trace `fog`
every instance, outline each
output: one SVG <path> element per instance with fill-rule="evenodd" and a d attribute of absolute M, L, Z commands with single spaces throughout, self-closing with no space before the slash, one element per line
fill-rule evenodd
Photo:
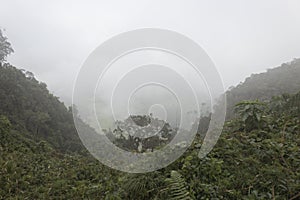
<path fill-rule="evenodd" d="M 91 52 L 103 42 L 115 35 L 131 30 L 147 27 L 161 28 L 175 31 L 187 36 L 199 44 L 214 62 L 223 80 L 225 88 L 235 85 L 251 74 L 264 71 L 268 68 L 275 67 L 284 62 L 288 62 L 300 55 L 300 2 L 296 0 L 290 0 L 242 1 L 238 0 L 218 1 L 181 1 L 177 0 L 159 1 L 77 1 L 43 1 L 31 0 L 25 1 L 8 0 L 1 1 L 0 22 L 0 27 L 6 29 L 5 33 L 16 52 L 8 58 L 9 62 L 16 66 L 33 72 L 38 79 L 46 83 L 51 91 L 69 106 L 71 102 L 73 85 L 80 68 Z"/>

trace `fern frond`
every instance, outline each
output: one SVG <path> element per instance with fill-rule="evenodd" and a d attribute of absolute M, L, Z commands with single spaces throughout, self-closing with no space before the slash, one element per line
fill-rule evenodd
<path fill-rule="evenodd" d="M 171 200 L 190 200 L 192 199 L 190 194 L 187 189 L 186 184 L 187 186 L 186 182 L 180 173 L 176 171 L 171 171 L 171 176 L 165 180 L 167 184 L 168 188 L 169 198 Z"/>

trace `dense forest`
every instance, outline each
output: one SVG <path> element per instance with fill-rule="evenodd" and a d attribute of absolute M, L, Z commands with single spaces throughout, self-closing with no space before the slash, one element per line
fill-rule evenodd
<path fill-rule="evenodd" d="M 234 113 L 234 106 L 239 102 L 243 100 L 254 100 L 258 99 L 262 101 L 266 100 L 270 100 L 272 97 L 284 94 L 293 94 L 298 92 L 300 87 L 300 59 L 295 59 L 289 63 L 285 63 L 278 67 L 270 69 L 263 73 L 257 74 L 253 74 L 244 81 L 235 87 L 231 87 L 226 93 L 227 103 L 227 119 L 233 117 Z"/>
<path fill-rule="evenodd" d="M 6 62 L 6 56 L 13 52 L 11 46 L 6 37 L 0 31 L 0 199 L 135 199 L 139 200 L 154 199 L 295 199 L 300 199 L 300 85 L 299 79 L 300 71 L 300 60 L 295 60 L 261 74 L 253 75 L 243 83 L 227 92 L 230 117 L 226 122 L 221 136 L 217 144 L 207 157 L 199 160 L 198 153 L 203 139 L 198 135 L 183 156 L 167 167 L 154 172 L 143 174 L 129 174 L 114 170 L 103 165 L 86 151 L 77 135 L 73 120 L 72 109 L 67 107 L 56 97 L 47 90 L 46 84 L 38 81 L 31 72 L 19 69 Z M 128 150 L 137 151 L 138 146 L 118 130 L 108 131 L 111 139 L 118 145 Z M 166 123 L 165 128 L 158 139 L 152 141 L 169 140 L 173 137 L 173 129 Z M 144 126 L 152 116 L 134 116 L 135 122 Z M 199 133 L 205 131 L 205 124 L 210 120 L 206 118 L 200 121 Z M 125 121 L 119 123 L 124 130 L 129 122 Z M 148 147 L 152 149 L 157 147 L 150 142 Z"/>

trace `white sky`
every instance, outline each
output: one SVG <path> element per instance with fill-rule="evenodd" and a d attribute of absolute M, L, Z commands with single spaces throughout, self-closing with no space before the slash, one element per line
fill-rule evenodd
<path fill-rule="evenodd" d="M 237 84 L 252 73 L 262 72 L 266 69 L 278 66 L 282 63 L 290 61 L 294 58 L 300 57 L 300 0 L 254 0 L 250 1 L 240 0 L 209 0 L 205 1 L 197 0 L 167 0 L 87 1 L 76 1 L 56 0 L 48 1 L 28 0 L 24 1 L 10 0 L 0 0 L 0 27 L 6 29 L 5 34 L 13 46 L 15 53 L 7 59 L 16 66 L 33 72 L 39 80 L 47 83 L 49 89 L 68 103 L 70 102 L 73 83 L 82 64 L 91 52 L 104 41 L 114 35 L 134 29 L 147 27 L 162 28 L 173 30 L 188 36 L 199 44 L 208 54 L 216 65 L 222 77 L 226 88 Z"/>

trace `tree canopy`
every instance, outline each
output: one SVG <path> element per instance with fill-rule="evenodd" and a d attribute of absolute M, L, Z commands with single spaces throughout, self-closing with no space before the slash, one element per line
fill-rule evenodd
<path fill-rule="evenodd" d="M 129 174 L 114 170 L 102 164 L 91 155 L 85 151 L 77 134 L 73 120 L 72 109 L 67 107 L 56 97 L 48 91 L 45 84 L 35 79 L 33 73 L 18 69 L 8 63 L 4 63 L 6 56 L 13 51 L 6 38 L 1 33 L 0 48 L 0 160 L 0 199 L 103 199 L 107 200 L 124 199 L 152 200 L 167 199 L 242 199 L 248 200 L 259 199 L 286 199 L 295 200 L 300 198 L 300 92 L 299 71 L 300 61 L 296 60 L 281 67 L 270 70 L 266 73 L 252 76 L 242 84 L 228 91 L 230 117 L 226 122 L 221 135 L 213 150 L 204 158 L 200 159 L 198 156 L 211 116 L 204 116 L 200 121 L 199 133 L 194 140 L 192 144 L 182 156 L 169 166 L 154 172 L 143 174 Z M 149 149 L 156 150 L 161 144 L 169 142 L 176 132 L 168 123 L 150 116 L 141 116 L 137 115 L 116 123 L 117 127 L 112 131 L 107 131 L 107 137 L 120 147 L 133 152 L 145 152 Z M 139 134 L 147 135 L 157 131 L 159 126 L 163 128 L 157 134 L 148 139 L 136 140 Z M 80 121 L 88 133 L 95 133 L 89 126 Z M 157 125 L 149 129 L 148 124 L 151 122 Z M 132 121 L 136 124 L 132 133 L 133 126 Z M 138 149 L 140 143 L 142 148 Z"/>
<path fill-rule="evenodd" d="M 0 29 L 0 64 L 5 61 L 6 61 L 6 57 L 10 54 L 14 52 L 14 51 L 11 45 L 8 41 L 7 36 L 6 38 L 3 34 L 3 30 Z"/>

